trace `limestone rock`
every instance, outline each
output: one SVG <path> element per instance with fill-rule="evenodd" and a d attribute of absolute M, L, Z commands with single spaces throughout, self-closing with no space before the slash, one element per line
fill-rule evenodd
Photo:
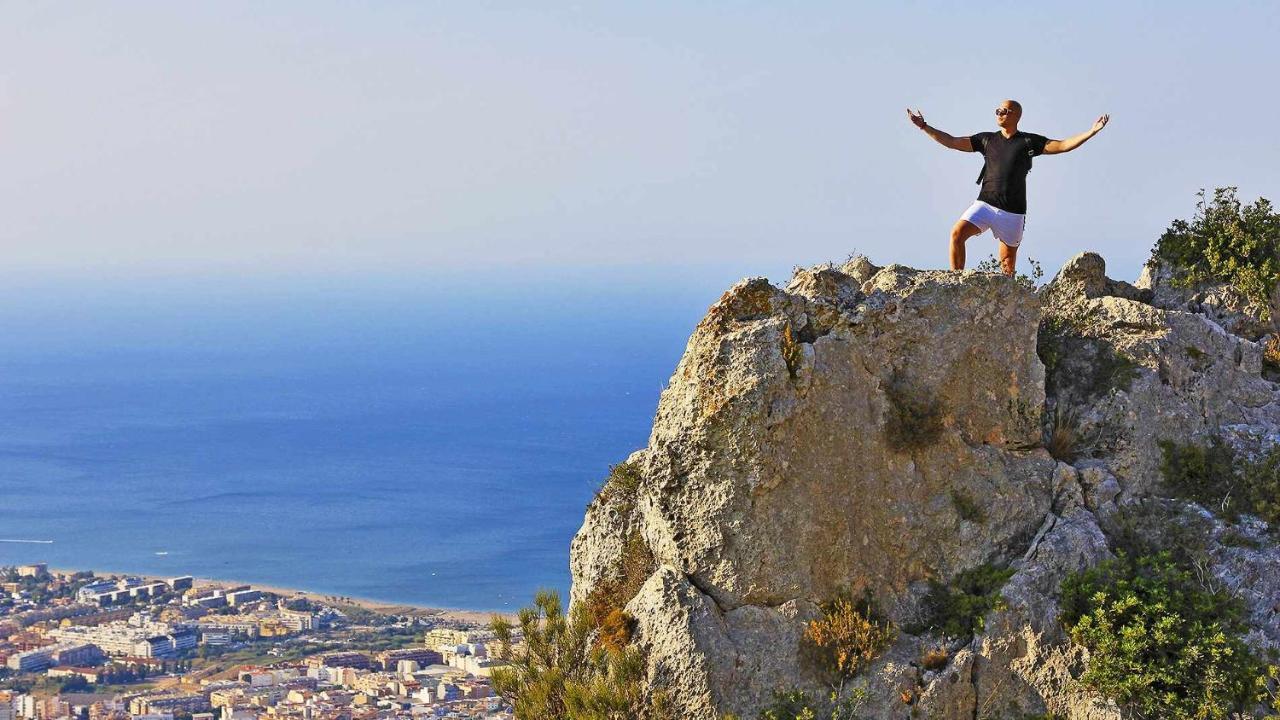
<path fill-rule="evenodd" d="M 1280 330 L 1277 324 L 1277 314 L 1280 310 L 1280 294 L 1274 293 L 1265 305 L 1247 298 L 1244 294 L 1224 283 L 1207 283 L 1192 287 L 1180 287 L 1174 284 L 1174 269 L 1165 262 L 1154 260 L 1145 266 L 1136 284 L 1139 289 L 1149 290 L 1151 294 L 1149 302 L 1160 308 L 1199 314 L 1211 320 L 1228 332 L 1256 342 L 1267 334 Z"/>
<path fill-rule="evenodd" d="M 572 602 L 583 603 L 605 580 L 618 577 L 627 539 L 640 538 L 653 559 L 653 571 L 624 609 L 635 619 L 635 639 L 647 653 L 651 682 L 669 689 L 681 718 L 718 720 L 724 712 L 755 719 L 775 689 L 797 689 L 823 696 L 827 680 L 802 653 L 804 627 L 837 592 L 866 593 L 900 628 L 920 617 L 922 597 L 932 580 L 945 581 L 987 562 L 1015 570 L 978 636 L 951 640 L 903 633 L 855 681 L 870 694 L 865 717 L 949 720 L 1045 714 L 1100 720 L 1120 718 L 1118 708 L 1074 684 L 1086 658 L 1058 624 L 1061 580 L 1110 556 L 1109 541 L 1143 523 L 1206 538 L 1206 576 L 1247 601 L 1256 647 L 1280 647 L 1280 551 L 1262 528 L 1230 527 L 1186 503 L 1162 497 L 1160 441 L 1198 442 L 1225 432 L 1238 447 L 1262 448 L 1280 439 L 1280 396 L 1261 374 L 1261 348 L 1195 307 L 1173 303 L 1167 283 L 1129 284 L 1107 278 L 1102 257 L 1088 252 L 1072 259 L 1039 294 L 1001 275 L 874 266 L 867 258 L 801 270 L 782 289 L 758 277 L 732 286 L 700 321 L 662 397 L 647 446 L 627 460 L 642 476 L 634 500 L 593 502 L 571 548 Z M 1073 432 L 1070 456 L 1058 462 L 1041 446 L 1046 409 Z M 954 642 L 946 667 L 924 671 L 918 660 L 939 642 Z M 1205 520 L 1172 521 L 1188 512 L 1202 512 Z"/>
<path fill-rule="evenodd" d="M 1090 439 L 1094 456 L 1103 456 L 1124 491 L 1132 495 L 1149 492 L 1159 480 L 1161 440 L 1183 443 L 1202 440 L 1227 425 L 1245 425 L 1267 434 L 1280 430 L 1280 408 L 1275 386 L 1261 377 L 1261 348 L 1257 343 L 1229 333 L 1201 314 L 1161 308 L 1110 294 L 1090 296 L 1099 287 L 1113 288 L 1113 282 L 1097 275 L 1104 268 L 1085 254 L 1068 263 L 1068 267 L 1089 268 L 1089 272 L 1064 270 L 1045 288 L 1046 306 L 1039 351 L 1049 365 L 1047 385 L 1051 401 L 1072 406 L 1078 414 L 1081 436 Z"/>
<path fill-rule="evenodd" d="M 633 608 L 655 668 L 679 667 L 680 687 L 701 688 L 680 701 L 690 717 L 703 717 L 710 696 L 721 711 L 735 710 L 749 716 L 767 699 L 776 677 L 804 678 L 796 640 L 807 615 L 839 591 L 868 592 L 899 621 L 916 612 L 920 581 L 1019 556 L 1052 504 L 1054 462 L 1039 448 L 1044 373 L 1034 349 L 1040 307 L 1033 293 L 1003 277 L 974 273 L 923 272 L 891 265 L 863 282 L 832 267 L 801 271 L 783 291 L 758 278 L 740 283 L 724 295 L 698 326 L 659 406 L 648 449 L 632 458 L 644 468 L 639 527 L 662 569 L 662 592 L 647 584 Z M 574 601 L 581 601 L 616 562 L 620 531 L 605 509 L 593 506 L 573 546 Z M 703 660 L 694 668 L 676 656 L 692 646 Z M 905 402 L 929 416 L 921 419 L 901 408 Z"/>

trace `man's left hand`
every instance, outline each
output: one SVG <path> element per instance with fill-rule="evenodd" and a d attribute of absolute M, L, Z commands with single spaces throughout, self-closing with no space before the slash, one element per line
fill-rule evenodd
<path fill-rule="evenodd" d="M 1092 132 L 1096 133 L 1103 129 L 1109 121 L 1109 114 L 1104 114 L 1096 120 L 1092 128 Z"/>

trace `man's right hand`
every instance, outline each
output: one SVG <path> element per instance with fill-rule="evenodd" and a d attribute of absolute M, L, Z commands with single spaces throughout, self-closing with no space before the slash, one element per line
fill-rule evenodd
<path fill-rule="evenodd" d="M 908 116 L 912 123 L 918 128 L 923 129 L 926 127 L 926 123 L 921 112 L 917 110 L 913 112 L 909 107 L 907 111 Z"/>

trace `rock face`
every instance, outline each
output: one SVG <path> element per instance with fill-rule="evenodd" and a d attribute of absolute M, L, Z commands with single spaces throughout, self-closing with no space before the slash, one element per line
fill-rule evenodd
<path fill-rule="evenodd" d="M 924 272 L 900 266 L 877 268 L 865 260 L 798 271 L 784 289 L 757 278 L 740 282 L 723 295 L 698 325 L 658 407 L 650 442 L 627 461 L 639 477 L 634 500 L 621 512 L 614 503 L 594 502 L 572 546 L 573 602 L 581 603 L 618 572 L 627 538 L 637 538 L 653 558 L 650 575 L 627 605 L 654 682 L 670 689 L 681 717 L 716 720 L 725 712 L 754 719 L 776 689 L 820 690 L 824 684 L 800 648 L 804 627 L 836 593 L 869 594 L 899 627 L 917 621 L 929 580 L 946 581 L 986 563 L 1013 569 L 1000 609 L 990 614 L 979 636 L 953 653 L 946 668 L 926 673 L 915 665 L 926 639 L 904 634 L 861 676 L 870 694 L 868 717 L 1011 717 L 1050 712 L 1073 718 L 1119 718 L 1115 708 L 1072 687 L 1081 659 L 1058 625 L 1057 592 L 1063 577 L 1110 556 L 1107 534 L 1126 510 L 1158 490 L 1159 440 L 1195 438 L 1226 425 L 1253 442 L 1277 433 L 1280 411 L 1274 386 L 1260 377 L 1260 349 L 1252 340 L 1230 334 L 1201 314 L 1154 307 L 1152 290 L 1108 279 L 1100 256 L 1079 255 L 1039 294 L 1011 279 L 974 272 Z M 1251 602 L 1261 644 L 1276 644 L 1275 608 L 1280 602 L 1280 553 L 1221 547 L 1214 573 L 1259 592 Z M 1073 465 L 1054 460 L 1043 446 L 1041 419 L 1046 407 L 1046 347 L 1050 348 L 1048 385 L 1055 398 L 1071 397 L 1092 444 Z M 1111 368 L 1105 378 L 1092 371 L 1101 363 Z"/>
<path fill-rule="evenodd" d="M 1204 284 L 1188 288 L 1175 286 L 1173 269 L 1166 263 L 1157 261 L 1145 266 L 1136 284 L 1137 288 L 1150 291 L 1149 302 L 1160 308 L 1202 314 L 1230 333 L 1257 341 L 1267 334 L 1278 331 L 1276 320 L 1280 311 L 1280 296 L 1274 293 L 1265 306 L 1251 300 L 1230 285 L 1222 284 Z"/>

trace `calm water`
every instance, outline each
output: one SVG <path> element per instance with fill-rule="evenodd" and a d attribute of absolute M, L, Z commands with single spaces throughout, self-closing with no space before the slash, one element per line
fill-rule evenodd
<path fill-rule="evenodd" d="M 319 285 L 180 283 L 8 290 L 0 298 L 0 535 L 0 564 L 43 561 L 52 565 L 160 574 L 195 574 L 402 602 L 481 609 L 515 609 L 542 586 L 568 590 L 568 544 L 606 468 L 645 443 L 659 391 L 675 366 L 689 333 L 721 285 L 698 283 L 702 290 L 658 287 L 655 279 L 632 278 L 614 287 L 602 281 L 485 279 L 485 285 L 353 282 Z M 53 540 L 52 544 L 13 543 L 7 540 Z"/>

